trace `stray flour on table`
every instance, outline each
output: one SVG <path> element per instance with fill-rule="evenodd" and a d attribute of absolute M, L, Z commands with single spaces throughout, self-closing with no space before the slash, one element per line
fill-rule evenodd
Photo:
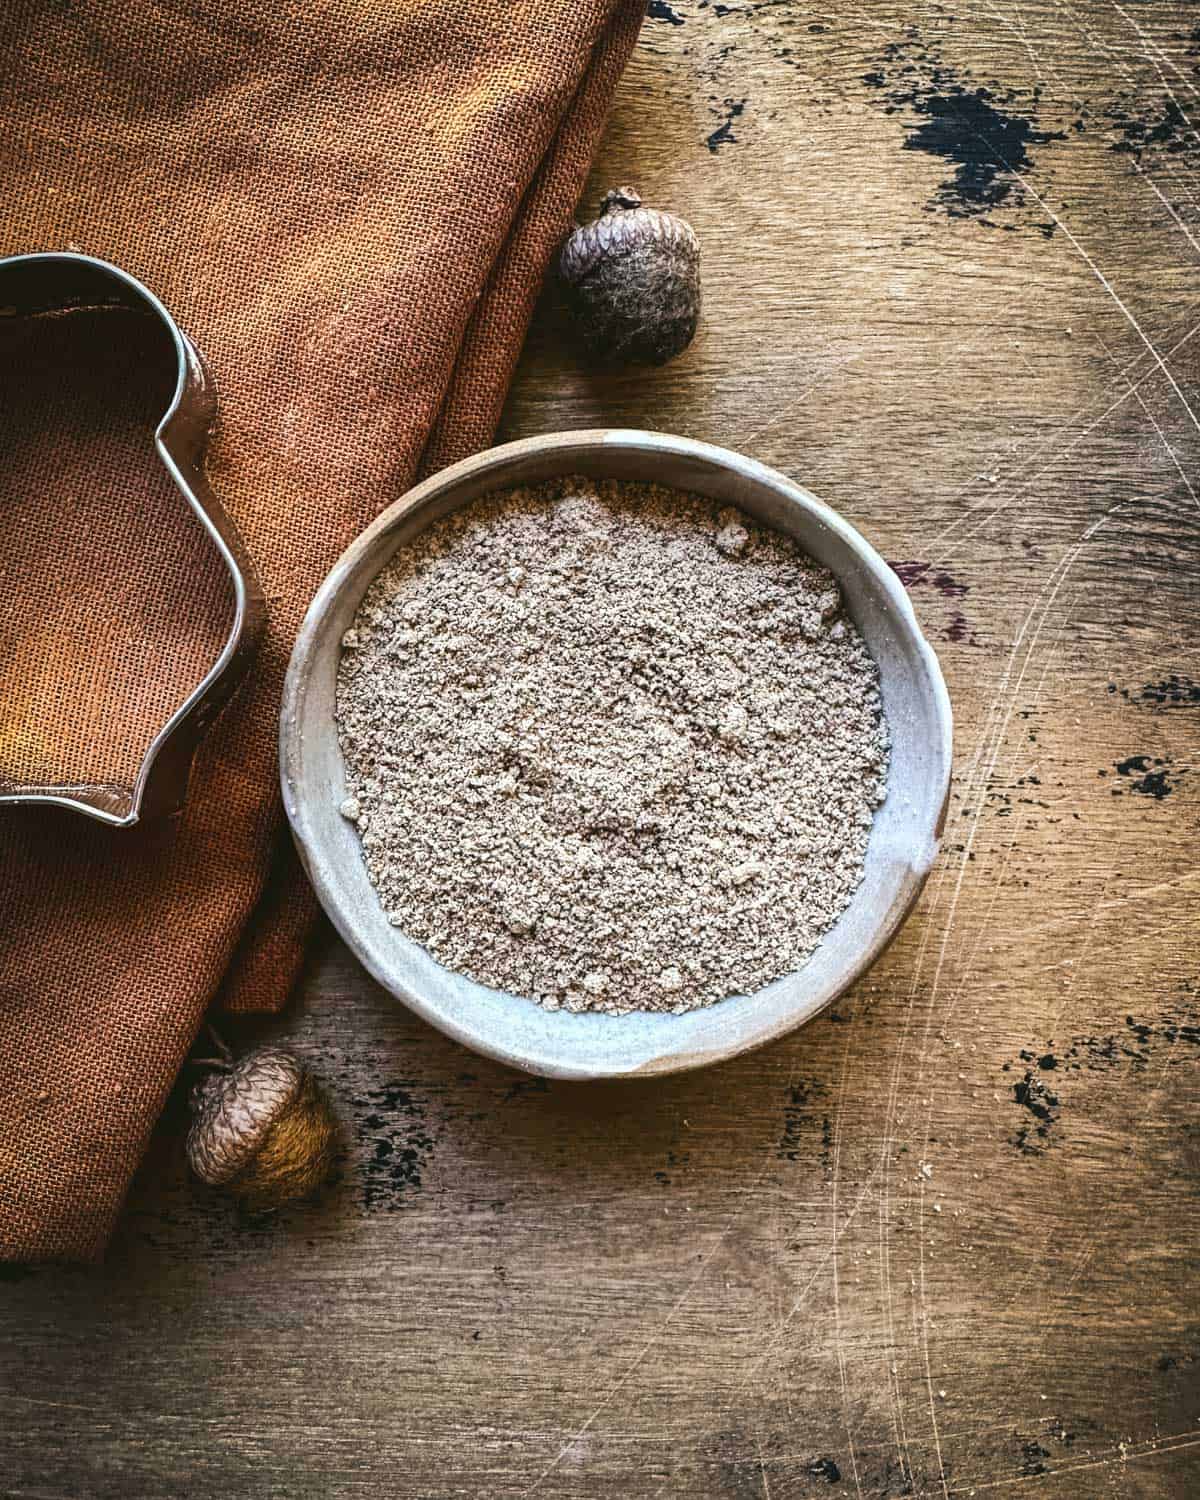
<path fill-rule="evenodd" d="M 344 641 L 335 707 L 349 793 L 341 811 L 357 824 L 368 874 L 392 923 L 450 969 L 556 1009 L 684 1011 L 760 987 L 803 964 L 859 885 L 873 814 L 885 796 L 889 744 L 874 661 L 842 608 L 838 586 L 793 541 L 699 497 L 652 485 L 570 479 L 496 493 L 430 526 L 373 582 Z"/>

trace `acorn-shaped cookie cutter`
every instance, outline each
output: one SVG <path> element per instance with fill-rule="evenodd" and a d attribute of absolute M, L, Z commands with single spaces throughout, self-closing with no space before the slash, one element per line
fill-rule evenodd
<path fill-rule="evenodd" d="M 265 622 L 265 600 L 241 536 L 211 490 L 203 469 L 203 454 L 216 412 L 215 392 L 196 350 L 159 299 L 133 277 L 113 264 L 78 253 L 54 252 L 0 258 L 0 316 L 19 317 L 100 307 L 123 307 L 155 317 L 169 336 L 176 358 L 176 377 L 172 397 L 153 434 L 155 452 L 222 559 L 233 585 L 234 616 L 227 638 L 211 668 L 150 740 L 132 784 L 43 785 L 0 783 L 0 804 L 47 804 L 72 809 L 112 826 L 123 827 L 177 810 L 184 800 L 193 757 L 201 739 L 247 673 Z"/>

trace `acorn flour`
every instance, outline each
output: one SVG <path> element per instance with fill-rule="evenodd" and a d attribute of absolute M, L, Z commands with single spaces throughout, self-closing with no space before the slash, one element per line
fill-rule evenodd
<path fill-rule="evenodd" d="M 847 903 L 861 878 L 873 814 L 885 796 L 889 745 L 874 661 L 846 616 L 835 580 L 787 538 L 706 500 L 657 486 L 572 478 L 493 494 L 429 527 L 375 579 L 342 646 L 336 713 L 348 792 L 341 811 L 357 825 L 368 874 L 392 923 L 449 968 L 555 1009 L 684 1011 L 757 988 L 801 966 Z"/>

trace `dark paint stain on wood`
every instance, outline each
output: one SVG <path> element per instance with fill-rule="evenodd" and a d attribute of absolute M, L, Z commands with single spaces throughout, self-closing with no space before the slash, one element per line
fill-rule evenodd
<path fill-rule="evenodd" d="M 677 1169 L 686 1167 L 690 1157 L 690 1152 L 677 1153 L 670 1149 L 667 1154 L 667 1167 Z M 654 1172 L 654 1179 L 663 1186 L 670 1186 L 674 1180 L 668 1171 L 660 1169 Z"/>
<path fill-rule="evenodd" d="M 908 589 L 920 586 L 934 587 L 943 598 L 961 599 L 967 594 L 970 586 L 957 579 L 950 573 L 929 563 L 912 560 L 908 561 L 894 561 L 889 564 Z"/>
<path fill-rule="evenodd" d="M 801 1148 L 805 1127 L 813 1118 L 812 1101 L 826 1093 L 825 1086 L 818 1079 L 808 1079 L 789 1086 L 784 1112 L 783 1127 L 775 1153 L 776 1159 L 795 1162 L 801 1159 Z"/>
<path fill-rule="evenodd" d="M 830 1486 L 839 1483 L 842 1477 L 839 1466 L 832 1458 L 820 1457 L 811 1461 L 808 1466 L 809 1471 L 814 1477 L 822 1480 Z"/>
<path fill-rule="evenodd" d="M 721 146 L 728 143 L 736 143 L 738 138 L 733 131 L 733 122 L 743 115 L 747 99 L 738 100 L 726 99 L 723 104 L 725 113 L 721 124 L 706 137 L 706 144 L 710 152 L 716 154 Z"/>
<path fill-rule="evenodd" d="M 1103 1035 L 1083 1034 L 1072 1037 L 1055 1051 L 1055 1042 L 1048 1042 L 1046 1051 L 1039 1055 L 1036 1050 L 1024 1049 L 1018 1054 L 1022 1062 L 1036 1063 L 1040 1071 L 1088 1072 L 1105 1070 L 1124 1065 L 1142 1068 L 1150 1061 L 1150 1044 L 1165 1042 L 1170 1048 L 1181 1042 L 1200 1046 L 1200 1026 L 1193 1023 L 1191 1010 L 1178 1008 L 1155 1023 L 1140 1021 L 1132 1014 L 1125 1016 L 1125 1032 Z"/>
<path fill-rule="evenodd" d="M 665 21 L 674 26 L 680 26 L 684 24 L 684 17 L 677 12 L 664 0 L 650 0 L 647 12 L 648 19 Z"/>
<path fill-rule="evenodd" d="M 916 560 L 902 560 L 889 563 L 893 570 L 910 591 L 920 587 L 933 587 L 944 599 L 961 600 L 969 591 L 969 585 L 956 578 L 947 570 Z M 943 638 L 953 643 L 977 646 L 981 643 L 971 630 L 970 623 L 965 613 L 959 608 L 951 612 L 943 633 Z"/>
<path fill-rule="evenodd" d="M 1156 710 L 1165 710 L 1200 707 L 1200 684 L 1189 677 L 1173 674 L 1158 681 L 1144 684 L 1140 689 L 1133 691 L 1127 688 L 1119 688 L 1115 682 L 1108 683 L 1108 694 L 1113 695 L 1118 694 L 1127 701 Z"/>
<path fill-rule="evenodd" d="M 1031 1119 L 1020 1126 L 1010 1139 L 1012 1144 L 1024 1155 L 1037 1155 L 1043 1151 L 1052 1127 L 1057 1119 L 1061 1102 L 1058 1094 L 1052 1090 L 1031 1070 L 1027 1070 L 1022 1079 L 1012 1086 L 1014 1101 L 1030 1114 Z"/>
<path fill-rule="evenodd" d="M 425 1111 L 405 1083 L 390 1081 L 359 1096 L 354 1102 L 356 1138 L 365 1151 L 360 1163 L 363 1208 L 367 1211 L 393 1211 L 399 1208 L 409 1192 L 422 1186 L 422 1173 L 434 1144 L 425 1123 Z"/>
<path fill-rule="evenodd" d="M 546 1094 L 550 1092 L 550 1085 L 549 1080 L 541 1076 L 532 1076 L 522 1075 L 514 1080 L 503 1096 L 506 1103 L 531 1094 Z"/>
<path fill-rule="evenodd" d="M 1136 794 L 1149 796 L 1161 802 L 1176 789 L 1169 779 L 1170 763 L 1159 757 L 1152 758 L 1145 754 L 1136 754 L 1113 764 L 1118 776 L 1129 779 L 1127 788 L 1112 787 L 1112 795 L 1119 796 L 1126 790 Z"/>
<path fill-rule="evenodd" d="M 954 174 L 941 183 L 929 205 L 953 218 L 971 218 L 993 227 L 990 215 L 1000 208 L 1020 205 L 1024 198 L 1018 178 L 1035 167 L 1029 147 L 1067 139 L 1067 132 L 1040 130 L 1036 120 L 1036 90 L 1020 109 L 1017 94 L 961 81 L 911 29 L 907 39 L 885 47 L 879 66 L 860 76 L 867 87 L 885 91 L 888 113 L 907 110 L 922 118 L 906 137 L 902 149 L 923 152 L 955 165 Z M 1053 233 L 1054 225 L 1038 224 L 1043 234 Z"/>
<path fill-rule="evenodd" d="M 982 217 L 1008 200 L 1017 186 L 1016 172 L 1026 173 L 1033 165 L 1027 146 L 1065 139 L 1064 133 L 1038 131 L 1029 118 L 1003 110 L 988 89 L 953 86 L 941 92 L 900 91 L 892 97 L 909 104 L 926 121 L 908 136 L 903 149 L 925 152 L 956 164 L 955 174 L 941 184 L 935 199 L 952 217 Z"/>
<path fill-rule="evenodd" d="M 1124 1031 L 1107 1034 L 1077 1034 L 1060 1045 L 1051 1040 L 1041 1047 L 1031 1046 L 1018 1052 L 1019 1063 L 1026 1065 L 1022 1078 L 1011 1086 L 1015 1102 L 1031 1116 L 1009 1139 L 1025 1156 L 1042 1154 L 1065 1102 L 1060 1084 L 1051 1089 L 1043 1074 L 1095 1073 L 1123 1067 L 1141 1072 L 1151 1063 L 1155 1050 L 1165 1045 L 1168 1054 L 1163 1065 L 1169 1067 L 1180 1044 L 1200 1047 L 1200 1030 L 1195 1003 L 1197 989 L 1191 981 L 1184 982 L 1181 996 L 1155 1021 L 1141 1021 L 1132 1014 L 1125 1016 Z M 1013 1064 L 1004 1064 L 1003 1071 L 1010 1072 Z"/>
<path fill-rule="evenodd" d="M 820 1157 L 824 1174 L 827 1180 L 832 1177 L 833 1150 L 834 1140 L 832 1122 L 830 1116 L 826 1115 L 822 1118 L 822 1127 Z"/>
<path fill-rule="evenodd" d="M 1120 125 L 1120 138 L 1109 147 L 1113 152 L 1131 155 L 1137 164 L 1147 152 L 1183 153 L 1195 146 L 1194 132 L 1190 141 L 1183 138 L 1192 131 L 1187 116 L 1174 98 L 1163 101 L 1161 114 L 1152 123 L 1140 118 L 1117 118 Z"/>
<path fill-rule="evenodd" d="M 761 1500 L 763 1494 L 800 1497 L 814 1493 L 813 1486 L 836 1486 L 843 1482 L 842 1468 L 834 1457 L 823 1455 L 806 1458 L 787 1452 L 787 1439 L 777 1432 L 769 1430 L 764 1433 L 726 1432 L 717 1435 L 713 1461 L 720 1493 L 742 1500 Z M 872 1495 L 887 1496 L 912 1493 L 910 1488 L 895 1489 L 890 1483 L 890 1473 L 884 1477 L 882 1484 L 871 1489 Z M 874 1476 L 860 1468 L 860 1483 L 870 1485 Z"/>

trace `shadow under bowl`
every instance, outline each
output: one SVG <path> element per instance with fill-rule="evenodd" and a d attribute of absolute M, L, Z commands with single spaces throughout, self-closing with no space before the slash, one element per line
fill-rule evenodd
<path fill-rule="evenodd" d="M 937 853 L 948 798 L 952 749 L 952 713 L 942 674 L 898 576 L 852 526 L 784 475 L 730 451 L 676 436 L 632 430 L 607 429 L 545 435 L 494 448 L 426 479 L 391 506 L 347 548 L 316 594 L 300 629 L 286 678 L 281 715 L 281 777 L 285 805 L 302 862 L 327 914 L 352 951 L 381 984 L 429 1022 L 466 1046 L 503 1062 L 545 1076 L 578 1079 L 624 1077 L 684 1070 L 717 1062 L 776 1038 L 817 1014 L 863 974 L 885 948 L 916 901 Z M 338 811 L 347 792 L 334 712 L 342 634 L 351 626 L 366 590 L 391 557 L 436 520 L 492 491 L 572 474 L 662 484 L 732 505 L 792 538 L 837 577 L 850 615 L 876 661 L 892 744 L 887 796 L 873 821 L 862 880 L 851 901 L 802 968 L 756 991 L 680 1015 L 636 1011 L 622 1016 L 547 1010 L 523 997 L 496 991 L 449 971 L 389 922 L 366 872 L 356 830 Z"/>

